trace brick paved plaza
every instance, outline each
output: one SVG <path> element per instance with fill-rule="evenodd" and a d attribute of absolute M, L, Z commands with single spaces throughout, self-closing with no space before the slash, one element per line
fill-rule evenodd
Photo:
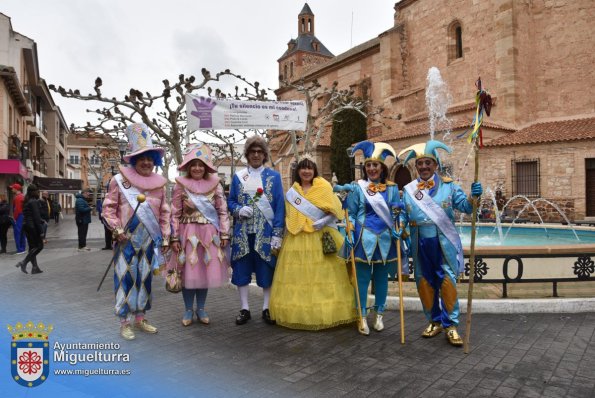
<path fill-rule="evenodd" d="M 183 305 L 181 295 L 165 292 L 163 278 L 154 280 L 154 306 L 147 316 L 159 329 L 158 335 L 137 334 L 137 340 L 127 342 L 119 337 L 117 320 L 113 315 L 112 280 L 108 278 L 101 291 L 96 294 L 96 287 L 110 258 L 110 252 L 98 250 L 102 244 L 99 226 L 95 219 L 89 234 L 91 247 L 97 248 L 89 253 L 76 252 L 73 225 L 50 226 L 50 242 L 38 261 L 45 273 L 38 275 L 24 275 L 15 266 L 18 256 L 8 255 L 0 256 L 0 272 L 3 282 L 0 288 L 0 297 L 4 304 L 0 313 L 3 323 L 10 324 L 32 320 L 55 324 L 50 341 L 71 342 L 111 342 L 120 344 L 120 351 L 130 355 L 131 376 L 59 376 L 52 374 L 42 386 L 27 389 L 11 381 L 7 348 L 10 335 L 4 332 L 0 340 L 3 368 L 0 385 L 7 386 L 12 396 L 55 396 L 57 390 L 61 397 L 105 396 L 107 387 L 136 396 L 157 397 L 167 392 L 182 396 L 237 397 L 291 396 L 308 397 L 333 396 L 458 397 L 466 396 L 521 397 L 589 397 L 595 395 L 595 314 L 473 314 L 472 351 L 467 355 L 460 349 L 449 346 L 443 334 L 427 341 L 419 336 L 426 322 L 420 312 L 406 311 L 406 345 L 400 345 L 398 311 L 389 311 L 385 318 L 386 330 L 366 337 L 359 335 L 353 326 L 318 332 L 295 331 L 265 324 L 260 318 L 261 298 L 252 292 L 250 301 L 253 318 L 247 325 L 235 326 L 234 319 L 239 308 L 236 290 L 232 287 L 210 290 L 207 302 L 211 325 L 182 326 Z M 51 368 L 68 368 L 69 365 L 52 363 Z M 465 331 L 463 314 L 460 330 Z"/>

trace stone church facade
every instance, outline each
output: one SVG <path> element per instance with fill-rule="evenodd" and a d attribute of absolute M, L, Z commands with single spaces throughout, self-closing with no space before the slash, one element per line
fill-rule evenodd
<path fill-rule="evenodd" d="M 279 63 L 280 87 L 276 92 L 280 100 L 299 99 L 300 95 L 293 88 L 282 86 L 281 81 L 317 81 L 325 88 L 337 80 L 339 89 L 354 89 L 356 93 L 365 93 L 374 107 L 383 107 L 385 115 L 392 116 L 382 124 L 369 119 L 367 133 L 370 140 L 390 143 L 398 152 L 409 146 L 429 139 L 429 121 L 425 95 L 428 70 L 437 66 L 452 98 L 447 113 L 448 122 L 437 124 L 435 138 L 446 141 L 455 151 L 443 159 L 447 169 L 467 191 L 473 178 L 473 157 L 466 139 L 457 137 L 470 126 L 475 110 L 475 82 L 479 76 L 494 100 L 491 117 L 483 119 L 483 146 L 480 151 L 480 181 L 493 191 L 499 190 L 507 199 L 520 194 L 530 199 L 543 198 L 537 205 L 547 221 L 561 221 L 559 214 L 545 200 L 557 205 L 573 220 L 595 217 L 595 96 L 592 91 L 595 84 L 595 34 L 595 3 L 591 0 L 402 0 L 394 5 L 394 26 L 344 53 L 334 56 L 315 36 L 314 14 L 306 4 L 298 16 L 298 38 L 291 40 Z M 329 155 L 331 126 L 327 126 L 316 153 L 322 175 L 329 179 L 331 175 Z M 414 170 L 395 164 L 391 169 L 392 178 L 402 183 L 415 176 Z M 286 153 L 287 140 L 280 134 L 271 143 L 274 156 Z M 291 159 L 283 159 L 278 166 L 288 184 Z M 526 204 L 526 199 L 519 198 L 508 208 L 517 211 Z"/>

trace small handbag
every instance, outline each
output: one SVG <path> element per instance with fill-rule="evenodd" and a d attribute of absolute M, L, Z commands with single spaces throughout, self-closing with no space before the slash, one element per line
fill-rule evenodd
<path fill-rule="evenodd" d="M 329 231 L 324 231 L 321 238 L 323 251 L 324 255 L 336 253 L 337 251 L 337 247 L 335 242 L 332 236 Z"/>
<path fill-rule="evenodd" d="M 168 292 L 175 293 L 179 293 L 182 289 L 182 279 L 181 272 L 176 268 L 175 268 L 168 271 L 166 275 L 166 283 L 165 287 Z"/>

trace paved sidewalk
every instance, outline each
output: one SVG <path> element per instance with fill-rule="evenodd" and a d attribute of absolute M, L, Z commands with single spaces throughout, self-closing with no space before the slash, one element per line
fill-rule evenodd
<path fill-rule="evenodd" d="M 211 289 L 206 303 L 212 325 L 181 326 L 183 306 L 181 295 L 165 292 L 163 278 L 154 279 L 154 307 L 147 316 L 160 329 L 157 335 L 138 334 L 137 340 L 126 342 L 119 337 L 117 320 L 113 315 L 112 272 L 99 293 L 95 290 L 110 258 L 110 252 L 97 250 L 102 246 L 100 231 L 89 246 L 98 248 L 88 253 L 76 252 L 71 231 L 62 230 L 66 239 L 52 239 L 38 261 L 45 273 L 27 276 L 13 266 L 21 256 L 0 255 L 0 298 L 4 304 L 0 309 L 0 318 L 5 325 L 28 321 L 54 323 L 54 331 L 50 336 L 50 342 L 75 343 L 111 342 L 120 344 L 120 353 L 130 354 L 130 363 L 108 365 L 132 370 L 131 376 L 62 376 L 51 374 L 41 386 L 27 389 L 10 380 L 9 333 L 0 334 L 0 360 L 5 370 L 0 375 L 3 396 L 52 396 L 71 397 L 120 396 L 159 397 L 163 396 L 256 397 L 278 396 L 319 397 L 327 396 L 464 397 L 490 396 L 495 397 L 595 397 L 595 313 L 565 314 L 474 314 L 471 352 L 465 355 L 462 349 L 449 346 L 443 334 L 431 339 L 421 339 L 420 334 L 426 323 L 421 312 L 407 311 L 405 315 L 406 345 L 400 345 L 400 329 L 398 311 L 388 311 L 385 317 L 386 330 L 363 337 L 351 326 L 318 332 L 296 331 L 268 325 L 260 320 L 261 297 L 251 293 L 250 302 L 253 318 L 247 325 L 237 326 L 233 323 L 240 304 L 234 288 Z M 50 364 L 51 369 L 78 369 L 86 366 L 97 368 L 102 363 L 68 365 L 54 360 Z M 464 314 L 459 330 L 464 331 Z"/>

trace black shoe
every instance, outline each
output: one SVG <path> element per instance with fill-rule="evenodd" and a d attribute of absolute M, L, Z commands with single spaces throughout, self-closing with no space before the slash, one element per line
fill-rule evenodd
<path fill-rule="evenodd" d="M 18 268 L 20 267 L 22 272 L 26 274 L 28 274 L 27 270 L 26 269 L 26 264 L 22 262 L 19 262 L 14 266 Z"/>
<path fill-rule="evenodd" d="M 36 267 L 32 269 L 31 273 L 34 274 L 38 274 L 44 272 L 38 267 Z"/>
<path fill-rule="evenodd" d="M 105 247 L 100 250 L 112 250 L 112 247 Z"/>
<path fill-rule="evenodd" d="M 271 320 L 269 309 L 265 309 L 262 313 L 262 318 L 267 324 L 271 325 L 275 325 L 276 323 L 276 321 L 272 319 Z"/>
<path fill-rule="evenodd" d="M 246 323 L 247 323 L 247 321 L 251 319 L 251 315 L 249 310 L 243 309 L 239 311 L 241 312 L 240 313 L 236 318 L 236 325 L 242 325 Z"/>
<path fill-rule="evenodd" d="M 7 253 L 7 251 L 5 250 L 0 250 L 0 254 Z"/>

